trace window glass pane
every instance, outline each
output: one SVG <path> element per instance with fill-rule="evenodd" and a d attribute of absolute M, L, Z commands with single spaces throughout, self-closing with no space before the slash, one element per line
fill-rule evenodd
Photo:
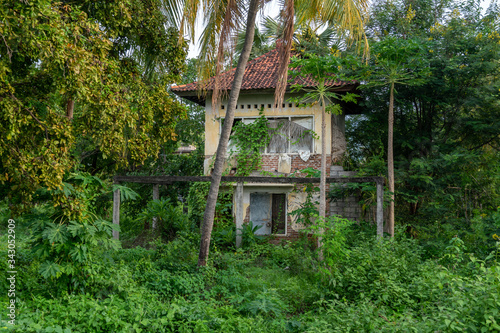
<path fill-rule="evenodd" d="M 290 131 L 291 153 L 297 153 L 299 150 L 312 152 L 313 136 L 311 132 L 313 125 L 313 117 L 301 117 L 299 118 L 291 118 Z"/>
<path fill-rule="evenodd" d="M 270 133 L 273 134 L 267 149 L 267 153 L 284 153 L 288 152 L 288 135 L 290 123 L 288 119 L 280 118 L 276 118 L 274 119 L 269 119 L 269 125 Z"/>

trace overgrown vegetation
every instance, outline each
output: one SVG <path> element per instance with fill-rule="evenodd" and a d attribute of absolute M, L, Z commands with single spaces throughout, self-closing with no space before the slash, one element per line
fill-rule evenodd
<path fill-rule="evenodd" d="M 307 193 L 307 202 L 294 212 L 305 226 L 301 240 L 271 246 L 251 222 L 242 226 L 242 248 L 235 249 L 236 230 L 232 214 L 232 192 L 219 192 L 207 266 L 197 267 L 201 225 L 209 187 L 208 183 L 161 185 L 158 199 L 153 201 L 151 185 L 111 183 L 115 172 L 139 175 L 201 175 L 203 164 L 203 110 L 190 104 L 186 109 L 168 95 L 165 84 L 179 78 L 185 53 L 174 28 L 164 29 L 167 18 L 158 9 L 161 2 L 128 1 L 124 2 L 82 1 L 58 3 L 50 1 L 3 1 L 0 11 L 6 17 L 0 24 L 0 96 L 0 181 L 0 271 L 16 270 L 15 325 L 10 324 L 5 310 L 11 302 L 9 279 L 0 280 L 0 332 L 500 332 L 500 168 L 498 127 L 500 111 L 498 8 L 493 6 L 482 16 L 476 2 L 429 1 L 375 1 L 369 30 L 372 46 L 371 68 L 379 70 L 385 66 L 379 55 L 398 54 L 402 45 L 411 45 L 420 62 L 405 62 L 401 72 L 425 70 L 417 87 L 401 84 L 394 92 L 394 149 L 396 221 L 395 238 L 376 238 L 374 224 L 333 217 L 321 218 L 317 213 L 317 189 L 312 183 L 296 189 Z M 351 118 L 347 125 L 349 156 L 343 160 L 345 168 L 359 171 L 359 175 L 386 176 L 387 109 L 390 92 L 386 85 L 368 85 L 359 104 L 366 113 Z M 271 133 L 263 116 L 251 124 L 239 124 L 234 138 L 240 145 L 239 170 L 245 175 L 259 167 L 261 148 L 267 146 Z M 356 195 L 369 215 L 375 189 L 368 183 L 331 188 L 330 200 Z M 304 27 L 302 50 L 334 50 L 337 57 L 347 45 L 316 41 L 316 32 Z M 119 188 L 122 200 L 120 242 L 111 239 L 112 191 Z M 331 68 L 352 75 L 379 75 L 349 58 L 350 67 Z M 194 145 L 197 149 L 191 154 L 173 154 L 179 145 Z M 188 62 L 184 80 L 195 81 L 193 61 Z M 13 237 L 8 219 L 15 219 L 15 253 L 11 247 Z M 322 260 L 313 244 L 322 237 Z M 317 178 L 319 171 L 307 168 L 300 172 Z"/>
<path fill-rule="evenodd" d="M 335 219 L 320 227 L 325 228 L 323 253 L 325 260 L 318 261 L 314 249 L 301 242 L 273 245 L 260 241 L 244 240 L 245 247 L 236 251 L 214 245 L 208 266 L 197 270 L 198 232 L 188 227 L 169 242 L 157 241 L 148 250 L 141 247 L 117 250 L 96 249 L 78 280 L 86 283 L 84 287 L 68 290 L 64 279 L 43 277 L 37 271 L 44 262 L 34 254 L 27 241 L 33 233 L 28 227 L 29 220 L 20 218 L 18 222 L 18 308 L 16 326 L 7 324 L 3 313 L 0 330 L 16 332 L 104 332 L 146 331 L 153 332 L 205 331 L 281 332 L 380 331 L 393 332 L 420 331 L 499 331 L 500 279 L 500 241 L 497 237 L 488 256 L 481 257 L 469 252 L 461 238 L 453 237 L 438 257 L 428 258 L 418 240 L 408 238 L 404 229 L 398 228 L 394 240 L 375 239 L 373 226 Z M 5 305 L 7 282 L 1 282 L 1 301 Z M 6 236 L 1 237 L 1 256 L 6 257 Z M 219 244 L 218 238 L 223 236 L 214 233 L 214 244 Z M 2 218 L 9 213 L 4 208 Z M 38 213 L 44 213 L 43 209 L 37 208 Z M 3 260 L 2 269 L 7 269 Z"/>
<path fill-rule="evenodd" d="M 255 119 L 252 123 L 246 124 L 241 121 L 234 126 L 231 138 L 234 142 L 235 149 L 229 152 L 229 158 L 235 157 L 237 165 L 236 175 L 243 176 L 248 176 L 252 171 L 259 170 L 261 166 L 262 160 L 261 154 L 270 142 L 272 137 L 279 129 L 270 129 L 268 121 L 261 110 L 259 117 Z"/>

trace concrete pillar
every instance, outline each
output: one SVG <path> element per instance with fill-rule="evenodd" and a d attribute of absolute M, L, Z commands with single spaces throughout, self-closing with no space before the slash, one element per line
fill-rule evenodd
<path fill-rule="evenodd" d="M 119 189 L 115 189 L 113 193 L 113 224 L 115 224 L 119 226 L 120 222 L 120 191 Z M 113 230 L 113 238 L 115 239 L 119 239 L 119 231 L 115 230 Z"/>
<path fill-rule="evenodd" d="M 154 184 L 153 187 L 153 200 L 159 200 L 159 184 Z M 155 230 L 157 229 L 157 217 L 153 217 L 152 224 L 152 229 Z"/>
<path fill-rule="evenodd" d="M 237 248 L 241 247 L 242 243 L 242 233 L 241 229 L 243 226 L 244 213 L 243 210 L 243 182 L 238 182 L 236 188 L 234 199 L 236 230 L 236 246 Z"/>

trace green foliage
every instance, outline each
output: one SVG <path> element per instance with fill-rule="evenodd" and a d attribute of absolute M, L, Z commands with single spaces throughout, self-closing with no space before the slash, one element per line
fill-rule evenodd
<path fill-rule="evenodd" d="M 241 306 L 240 304 L 239 310 L 244 313 L 248 313 L 254 315 L 262 315 L 265 317 L 271 316 L 272 317 L 279 317 L 283 315 L 283 312 L 287 310 L 287 306 L 281 299 L 276 290 L 272 290 L 263 289 L 265 290 L 259 291 L 252 295 L 252 293 L 247 293 L 241 296 L 243 300 Z"/>
<path fill-rule="evenodd" d="M 167 270 L 163 270 L 161 271 L 155 271 L 144 276 L 145 282 L 147 287 L 156 293 L 162 298 L 169 300 L 176 297 L 185 297 L 202 292 L 205 288 L 205 279 L 202 274 L 198 273 L 196 274 L 183 271 L 173 273 Z"/>
<path fill-rule="evenodd" d="M 442 264 L 447 266 L 449 270 L 450 269 L 455 269 L 459 265 L 466 259 L 465 252 L 466 248 L 463 241 L 459 237 L 455 236 L 450 240 L 449 245 L 445 249 L 443 256 L 440 260 Z"/>
<path fill-rule="evenodd" d="M 169 199 L 162 199 L 149 201 L 146 208 L 139 215 L 137 219 L 146 225 L 153 226 L 153 220 L 156 219 L 157 231 L 165 241 L 169 241 L 175 239 L 178 234 L 191 231 L 191 224 L 187 216 L 184 214 L 182 205 L 172 203 Z"/>
<path fill-rule="evenodd" d="M 184 237 L 180 237 L 168 243 L 158 243 L 153 258 L 155 260 L 158 267 L 163 270 L 168 270 L 173 272 L 180 271 L 192 271 L 196 268 L 197 254 L 197 248 L 199 245 L 199 239 L 190 240 Z"/>
<path fill-rule="evenodd" d="M 229 250 L 234 249 L 236 240 L 236 229 L 235 225 L 232 220 L 228 224 L 224 225 L 218 224 L 214 229 L 211 236 L 213 245 L 218 249 L 225 250 Z"/>
<path fill-rule="evenodd" d="M 204 210 L 206 205 L 206 201 L 208 193 L 209 187 L 210 186 L 208 182 L 196 182 L 189 187 L 189 193 L 187 198 L 188 214 L 191 220 L 192 221 L 201 227 L 201 223 L 203 219 Z"/>
<path fill-rule="evenodd" d="M 294 191 L 301 191 L 306 193 L 306 198 L 303 204 L 293 211 L 289 213 L 295 216 L 297 222 L 309 227 L 313 222 L 314 216 L 318 216 L 318 207 L 317 194 L 320 188 L 312 184 L 306 184 L 302 186 L 295 185 Z M 320 177 L 320 171 L 309 167 L 300 170 L 301 173 L 306 175 L 307 178 Z"/>
<path fill-rule="evenodd" d="M 368 174 L 385 174 L 384 168 L 374 168 L 373 160 L 386 160 L 382 142 L 387 142 L 387 100 L 390 92 L 387 87 L 377 86 L 383 78 L 376 71 L 391 68 L 390 63 L 400 63 L 397 79 L 404 79 L 395 92 L 394 127 L 395 204 L 397 222 L 407 225 L 407 234 L 419 239 L 425 250 L 425 256 L 439 258 L 447 245 L 442 240 L 458 235 L 470 251 L 482 257 L 488 254 L 494 245 L 491 236 L 498 231 L 488 218 L 500 204 L 498 177 L 499 173 L 498 130 L 491 127 L 499 121 L 498 95 L 500 87 L 498 77 L 499 63 L 498 6 L 494 5 L 483 15 L 477 1 L 458 2 L 454 1 L 381 1 L 374 3 L 370 22 L 371 48 L 372 59 L 363 72 L 370 75 L 370 81 L 363 92 L 366 97 L 360 103 L 365 113 L 348 119 L 346 128 L 349 153 L 355 169 L 363 170 L 372 169 Z M 370 199 L 366 192 L 359 192 L 366 204 Z"/>
<path fill-rule="evenodd" d="M 381 240 L 371 237 L 350 250 L 348 256 L 337 262 L 337 270 L 333 272 L 330 282 L 334 291 L 350 300 L 361 299 L 369 299 L 377 303 L 381 303 L 395 308 L 413 305 L 416 301 L 411 299 L 409 290 L 411 283 L 418 275 L 421 261 L 419 248 L 415 241 L 404 239 L 399 241 L 387 240 Z"/>
<path fill-rule="evenodd" d="M 79 282 L 80 273 L 87 263 L 91 261 L 96 254 L 97 248 L 106 249 L 116 249 L 119 245 L 112 238 L 112 230 L 116 229 L 113 224 L 104 220 L 96 220 L 86 219 L 84 220 L 73 220 L 62 223 L 58 223 L 41 220 L 33 223 L 31 227 L 34 235 L 31 242 L 35 256 L 44 262 L 40 267 L 40 272 L 43 277 L 63 280 L 62 283 L 70 284 L 74 287 L 81 287 L 84 282 Z"/>
<path fill-rule="evenodd" d="M 342 114 L 342 109 L 338 102 L 351 102 L 356 103 L 359 96 L 351 92 L 343 93 L 336 91 L 325 84 L 334 74 L 337 80 L 341 80 L 348 81 L 353 79 L 347 76 L 345 71 L 338 71 L 343 66 L 354 66 L 348 62 L 354 62 L 354 58 L 349 58 L 343 59 L 335 55 L 330 55 L 321 57 L 313 54 L 308 54 L 307 57 L 301 58 L 294 57 L 290 65 L 292 69 L 289 74 L 291 78 L 294 78 L 308 75 L 318 82 L 317 86 L 313 89 L 304 89 L 304 85 L 297 84 L 292 87 L 292 91 L 306 91 L 306 93 L 292 100 L 297 103 L 304 103 L 311 105 L 318 103 L 324 106 L 325 112 L 333 114 Z M 300 68 L 300 70 L 295 69 Z"/>
<path fill-rule="evenodd" d="M 90 265 L 97 255 L 102 255 L 102 250 L 117 249 L 119 245 L 112 237 L 112 230 L 119 230 L 117 226 L 101 218 L 96 214 L 99 206 L 98 198 L 107 193 L 105 185 L 99 178 L 85 174 L 72 174 L 64 185 L 62 191 L 54 191 L 54 201 L 59 203 L 53 218 L 45 216 L 33 220 L 30 226 L 32 233 L 30 245 L 35 256 L 41 263 L 39 270 L 44 279 L 56 280 L 59 285 L 71 289 L 83 290 L 88 282 L 87 276 L 91 270 Z"/>
<path fill-rule="evenodd" d="M 252 221 L 247 222 L 249 223 L 244 223 L 241 228 L 242 246 L 243 248 L 250 247 L 253 245 L 260 243 L 262 240 L 262 236 L 259 236 L 254 233 L 261 228 L 262 228 L 262 225 L 256 225 L 254 226 Z"/>
<path fill-rule="evenodd" d="M 334 215 L 323 219 L 319 216 L 315 216 L 315 223 L 307 228 L 307 231 L 312 233 L 315 237 L 321 237 L 321 249 L 323 256 L 323 262 L 331 273 L 332 272 L 337 271 L 339 263 L 349 257 L 349 251 L 346 247 L 347 239 L 347 235 L 350 231 L 350 227 L 354 222 L 344 218 Z"/>
<path fill-rule="evenodd" d="M 262 159 L 261 154 L 265 147 L 269 144 L 274 132 L 275 132 L 279 129 L 270 130 L 268 122 L 261 110 L 260 112 L 260 116 L 251 123 L 247 124 L 240 122 L 234 126 L 231 138 L 235 145 L 235 150 L 230 152 L 230 158 L 235 155 L 237 165 L 236 176 L 248 176 L 252 171 L 260 169 Z"/>
<path fill-rule="evenodd" d="M 0 46 L 0 116 L 1 120 L 0 155 L 3 170 L 1 181 L 10 185 L 9 196 L 17 201 L 29 202 L 34 191 L 41 187 L 52 190 L 61 188 L 64 175 L 81 162 L 96 170 L 98 161 L 105 161 L 100 169 L 115 165 L 122 167 L 134 167 L 143 164 L 147 157 L 157 156 L 162 145 L 175 137 L 174 129 L 177 119 L 185 114 L 185 109 L 170 97 L 166 84 L 178 79 L 186 54 L 186 45 L 178 42 L 178 32 L 170 26 L 161 1 L 132 0 L 125 2 L 75 1 L 68 3 L 41 0 L 28 3 L 6 0 L 2 2 L 0 14 L 5 19 L 0 31 L 4 41 Z"/>
<path fill-rule="evenodd" d="M 1 318 L 0 329 L 16 332 L 39 332 L 68 331 L 75 332 L 132 331 L 174 332 L 209 331 L 238 332 L 347 332 L 379 331 L 390 332 L 465 331 L 497 331 L 500 288 L 499 266 L 500 242 L 497 238 L 495 250 L 484 261 L 466 252 L 456 238 L 447 252 L 441 253 L 443 267 L 434 260 L 423 260 L 422 249 L 415 240 L 406 239 L 400 229 L 393 240 L 373 238 L 373 232 L 353 225 L 355 232 L 348 234 L 340 222 L 337 229 L 325 230 L 324 243 L 325 262 L 318 262 L 315 254 L 298 243 L 259 244 L 229 252 L 217 251 L 208 266 L 202 270 L 196 270 L 198 240 L 180 236 L 168 243 L 156 242 L 155 249 L 149 250 L 138 247 L 95 256 L 82 272 L 86 280 L 85 293 L 64 294 L 35 272 L 40 265 L 36 258 L 29 257 L 28 245 L 23 240 L 28 229 L 19 228 L 19 296 L 16 326 L 12 327 Z M 0 255 L 6 255 L 5 239 L 4 235 L 0 239 Z M 347 237 L 342 249 L 331 242 L 342 243 L 341 232 Z M 0 295 L 6 295 L 4 284 L 0 284 Z M 34 213 L 43 216 L 47 211 L 42 209 Z M 324 269 L 326 262 L 330 263 L 331 270 Z"/>
<path fill-rule="evenodd" d="M 217 248 L 224 249 L 232 249 L 235 245 L 236 230 L 232 213 L 233 197 L 233 193 L 226 191 L 219 191 L 215 211 L 214 226 L 212 236 L 212 247 L 216 246 Z M 198 182 L 191 185 L 187 199 L 188 211 L 188 215 L 193 224 L 201 227 L 207 197 L 209 189 L 209 183 Z"/>
<path fill-rule="evenodd" d="M 97 299 L 87 294 L 75 296 L 66 296 L 59 299 L 46 299 L 38 297 L 29 306 L 36 306 L 40 311 L 27 311 L 31 308 L 25 308 L 15 326 L 12 332 L 79 332 L 130 331 L 153 330 L 159 332 L 169 332 L 164 326 L 169 322 L 167 314 L 172 313 L 172 309 L 165 308 L 155 297 L 147 298 L 143 295 L 150 295 L 147 291 L 141 288 L 137 292 L 133 292 L 125 299 L 114 296 L 103 299 Z"/>

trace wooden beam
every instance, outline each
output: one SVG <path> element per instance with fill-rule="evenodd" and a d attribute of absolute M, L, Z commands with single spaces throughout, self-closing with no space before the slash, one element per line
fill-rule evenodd
<path fill-rule="evenodd" d="M 114 182 L 127 182 L 151 184 L 170 184 L 173 182 L 211 182 L 211 176 L 114 176 Z M 288 184 L 294 184 L 299 183 L 303 184 L 312 183 L 319 183 L 321 179 L 317 178 L 285 177 L 259 177 L 251 176 L 245 177 L 226 176 L 222 177 L 222 182 L 233 182 L 256 183 Z M 371 176 L 367 177 L 326 177 L 326 183 L 353 183 L 376 182 L 376 183 L 383 182 L 383 177 L 378 177 Z"/>

